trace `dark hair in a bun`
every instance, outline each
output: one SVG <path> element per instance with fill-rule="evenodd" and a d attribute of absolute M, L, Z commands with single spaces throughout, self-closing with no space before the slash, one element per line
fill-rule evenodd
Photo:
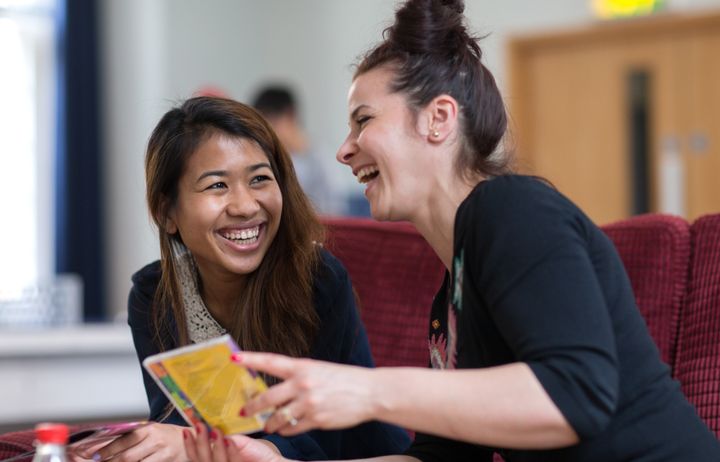
<path fill-rule="evenodd" d="M 458 168 L 461 172 L 474 171 L 487 176 L 496 176 L 509 171 L 507 158 L 491 157 L 506 131 L 507 117 L 503 101 L 492 74 L 481 62 L 482 52 L 477 42 L 478 38 L 470 35 L 465 27 L 464 4 L 463 0 L 408 0 L 396 11 L 394 24 L 386 29 L 383 34 L 384 40 L 364 56 L 355 72 L 355 77 L 383 65 L 392 65 L 396 75 L 391 85 L 392 91 L 405 93 L 413 107 L 419 110 L 440 94 L 448 94 L 457 100 L 460 106 L 460 120 L 465 143 L 458 158 Z"/>

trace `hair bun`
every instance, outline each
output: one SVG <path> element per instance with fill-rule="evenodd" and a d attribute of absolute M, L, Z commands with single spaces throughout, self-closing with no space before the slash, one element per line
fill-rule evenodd
<path fill-rule="evenodd" d="M 465 5 L 463 0 L 440 0 L 440 3 L 448 8 L 454 10 L 457 14 L 462 15 L 464 12 Z"/>
<path fill-rule="evenodd" d="M 463 15 L 464 7 L 464 0 L 406 0 L 396 12 L 394 24 L 385 31 L 388 45 L 398 50 L 412 54 L 422 54 L 451 57 L 461 54 L 470 49 L 479 57 L 476 41 L 468 33 L 465 26 L 465 19 Z"/>

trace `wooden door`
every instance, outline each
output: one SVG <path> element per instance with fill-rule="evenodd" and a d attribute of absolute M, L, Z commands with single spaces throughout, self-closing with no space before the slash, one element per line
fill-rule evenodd
<path fill-rule="evenodd" d="M 684 116 L 682 122 L 683 141 L 682 146 L 686 169 L 686 214 L 689 219 L 694 219 L 704 214 L 720 212 L 720 26 L 694 32 L 684 43 L 686 52 L 682 54 L 681 67 L 686 71 L 683 81 Z"/>
<path fill-rule="evenodd" d="M 696 19 L 666 17 L 656 20 L 600 25 L 584 30 L 514 39 L 510 44 L 511 84 L 508 99 L 521 166 L 526 171 L 546 177 L 580 206 L 598 223 L 608 223 L 640 212 L 661 211 L 683 214 L 690 218 L 713 210 L 720 211 L 717 205 L 718 147 L 717 129 L 720 106 L 720 64 L 710 56 L 720 56 L 717 27 L 720 23 L 720 15 Z M 643 103 L 647 113 L 644 128 L 639 130 L 632 118 L 633 82 L 639 76 L 644 83 Z M 636 139 L 642 136 L 647 155 L 638 169 Z M 645 191 L 647 198 L 638 210 L 638 191 Z M 640 179 L 645 179 L 648 184 L 637 187 Z M 696 151 L 689 156 L 688 149 Z"/>
<path fill-rule="evenodd" d="M 606 93 L 622 93 L 621 83 L 616 77 L 617 57 L 602 47 L 577 47 L 569 46 L 544 50 L 533 55 L 526 70 L 527 74 L 531 107 L 525 117 L 530 129 L 526 132 L 519 130 L 518 152 L 531 171 L 548 179 L 595 219 L 603 222 L 628 213 L 626 205 L 628 179 L 623 157 L 625 128 L 622 118 L 622 98 L 607 98 Z"/>

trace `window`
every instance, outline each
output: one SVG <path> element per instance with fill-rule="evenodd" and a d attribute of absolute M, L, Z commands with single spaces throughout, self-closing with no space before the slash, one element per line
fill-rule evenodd
<path fill-rule="evenodd" d="M 54 224 L 54 163 L 56 148 L 58 70 L 57 41 L 57 0 L 0 0 L 0 101 L 0 203 L 3 216 L 0 234 L 0 325 L 48 324 L 58 322 L 51 311 L 58 309 L 58 288 L 65 285 L 64 281 L 55 277 Z"/>

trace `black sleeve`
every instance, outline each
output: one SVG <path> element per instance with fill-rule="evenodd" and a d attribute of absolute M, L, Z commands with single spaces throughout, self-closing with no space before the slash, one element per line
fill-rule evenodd
<path fill-rule="evenodd" d="M 154 336 L 152 325 L 152 303 L 154 295 L 160 276 L 159 262 L 145 267 L 133 276 L 133 285 L 128 298 L 128 323 L 130 327 L 136 352 L 139 362 L 150 411 L 148 420 L 187 426 L 186 422 L 175 409 L 168 416 L 169 401 L 142 365 L 144 359 L 160 351 L 153 340 Z"/>
<path fill-rule="evenodd" d="M 343 265 L 331 254 L 325 250 L 321 250 L 322 263 L 314 285 L 314 301 L 320 320 L 320 329 L 317 335 L 311 354 L 312 358 L 338 363 L 370 367 L 374 366 L 366 333 L 359 316 L 351 283 L 347 272 Z"/>
<path fill-rule="evenodd" d="M 536 181 L 517 184 L 509 181 L 483 198 L 481 209 L 473 216 L 482 218 L 467 224 L 474 236 L 466 241 L 477 243 L 476 248 L 469 244 L 465 268 L 474 286 L 479 288 L 497 328 L 517 359 L 528 364 L 546 391 L 576 432 L 583 438 L 592 437 L 606 428 L 616 408 L 619 391 L 618 363 L 614 333 L 608 305 L 592 260 L 589 248 L 589 228 L 595 226 L 559 193 Z"/>
<path fill-rule="evenodd" d="M 492 449 L 478 445 L 421 433 L 417 433 L 412 445 L 405 453 L 405 455 L 412 456 L 424 462 L 492 462 L 494 452 Z"/>

